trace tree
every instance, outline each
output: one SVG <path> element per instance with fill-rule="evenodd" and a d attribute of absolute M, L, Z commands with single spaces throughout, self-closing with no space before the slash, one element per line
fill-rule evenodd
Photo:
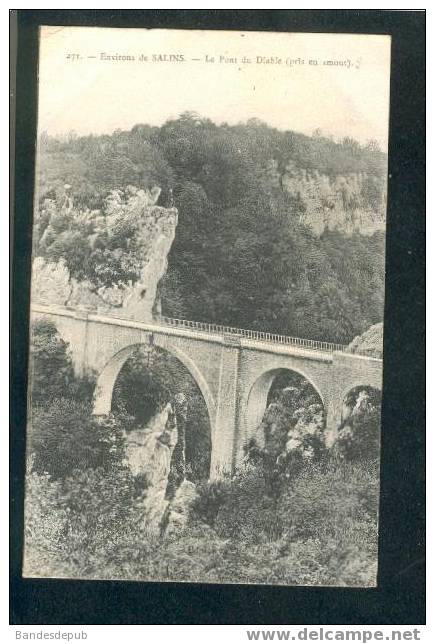
<path fill-rule="evenodd" d="M 75 380 L 72 362 L 67 343 L 60 337 L 54 324 L 50 320 L 42 319 L 34 322 L 31 331 L 30 360 L 30 381 L 32 405 L 46 404 L 56 398 L 67 395 Z"/>
<path fill-rule="evenodd" d="M 338 436 L 333 449 L 347 460 L 352 461 L 368 460 L 377 464 L 379 460 L 381 417 L 381 392 L 371 387 L 360 386 L 352 390 L 346 397 L 345 406 L 348 412 L 339 429 Z"/>
<path fill-rule="evenodd" d="M 28 431 L 28 449 L 33 458 L 33 469 L 40 473 L 46 472 L 54 479 L 66 477 L 76 469 L 82 471 L 99 467 L 107 469 L 115 462 L 121 462 L 123 454 L 123 441 L 120 427 L 113 417 L 102 420 L 93 417 L 90 404 L 64 398 L 57 398 L 41 406 L 33 408 Z"/>

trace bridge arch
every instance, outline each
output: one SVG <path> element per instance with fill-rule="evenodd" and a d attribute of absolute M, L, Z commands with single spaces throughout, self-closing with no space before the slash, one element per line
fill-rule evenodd
<path fill-rule="evenodd" d="M 107 415 L 111 412 L 113 392 L 117 378 L 124 364 L 144 343 L 135 343 L 125 347 L 112 356 L 105 365 L 98 376 L 95 388 L 93 402 L 93 414 L 98 416 Z M 184 352 L 177 347 L 173 347 L 169 346 L 165 343 L 154 342 L 153 344 L 167 351 L 180 361 L 189 372 L 200 390 L 205 402 L 209 416 L 212 433 L 213 437 L 214 422 L 215 420 L 215 402 L 213 396 L 205 379 L 201 372 L 192 359 L 187 356 Z"/>
<path fill-rule="evenodd" d="M 250 388 L 245 402 L 243 406 L 245 433 L 245 440 L 246 442 L 255 436 L 256 431 L 260 425 L 266 410 L 268 398 L 273 382 L 278 375 L 285 372 L 296 374 L 301 377 L 308 383 L 318 395 L 326 412 L 324 397 L 318 386 L 302 370 L 287 366 L 283 366 L 267 370 L 260 375 L 253 383 Z M 258 442 L 262 444 L 262 437 L 257 437 Z"/>

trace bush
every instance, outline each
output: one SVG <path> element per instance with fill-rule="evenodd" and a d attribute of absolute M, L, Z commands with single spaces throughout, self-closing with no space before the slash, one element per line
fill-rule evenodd
<path fill-rule="evenodd" d="M 281 520 L 277 517 L 276 504 L 276 497 L 270 493 L 268 477 L 261 462 L 255 465 L 248 462 L 240 468 L 236 476 L 203 484 L 197 487 L 198 495 L 192 507 L 192 513 L 193 517 L 213 527 L 219 537 L 245 543 L 255 543 L 262 540 L 269 540 L 277 538 L 281 532 Z"/>
<path fill-rule="evenodd" d="M 68 344 L 60 336 L 53 322 L 43 318 L 33 323 L 31 331 L 29 382 L 31 394 L 31 401 L 33 406 L 49 404 L 56 398 L 78 399 L 84 401 L 91 401 L 95 380 L 94 376 L 89 374 L 79 378 L 75 375 Z"/>
<path fill-rule="evenodd" d="M 348 410 L 352 410 L 350 414 L 340 427 L 334 450 L 347 460 L 354 460 L 369 459 L 375 462 L 379 462 L 380 450 L 381 406 L 381 391 L 368 387 L 357 387 L 348 394 L 345 404 Z"/>
<path fill-rule="evenodd" d="M 369 462 L 349 463 L 343 461 L 326 459 L 319 463 L 306 464 L 292 484 L 282 495 L 278 508 L 279 515 L 283 524 L 283 533 L 290 538 L 321 538 L 326 534 L 340 535 L 345 529 L 346 521 L 376 525 L 379 499 L 379 478 L 377 469 Z"/>
<path fill-rule="evenodd" d="M 54 481 L 47 475 L 34 472 L 29 473 L 26 482 L 26 525 L 24 574 L 29 576 L 92 577 L 112 576 L 110 566 L 120 569 L 120 558 L 129 561 L 132 549 L 138 549 L 143 533 L 143 513 L 141 509 L 141 492 L 137 487 L 135 479 L 126 468 L 119 464 L 110 467 L 75 471 L 65 478 Z"/>
<path fill-rule="evenodd" d="M 35 322 L 32 327 L 31 340 L 30 367 L 30 380 L 32 403 L 37 404 L 42 404 L 50 401 L 57 397 L 65 396 L 75 379 L 73 367 L 67 344 L 59 335 L 55 326 L 50 320 L 42 319 Z"/>
<path fill-rule="evenodd" d="M 279 537 L 282 529 L 281 522 L 276 510 L 277 504 L 276 497 L 269 492 L 267 478 L 262 467 L 248 466 L 240 470 L 237 476 L 232 479 L 229 493 L 223 505 L 219 510 L 215 523 L 215 530 L 219 536 L 247 544 L 270 541 Z"/>
<path fill-rule="evenodd" d="M 294 585 L 339 585 L 367 586 L 376 584 L 378 473 L 365 464 L 330 462 L 308 466 L 276 503 L 262 493 L 264 482 L 258 469 L 248 468 L 233 478 L 200 486 L 199 495 L 186 528 L 177 533 L 157 537 L 147 533 L 141 503 L 141 493 L 129 472 L 121 465 L 81 472 L 75 471 L 63 480 L 55 480 L 34 472 L 27 478 L 25 575 L 94 578 L 189 581 L 208 583 L 260 583 Z"/>
<path fill-rule="evenodd" d="M 320 462 L 305 463 L 278 498 L 269 496 L 262 466 L 242 468 L 233 479 L 201 486 L 200 495 L 194 507 L 194 519 L 204 521 L 213 527 L 213 538 L 208 537 L 208 548 L 215 552 L 209 558 L 220 561 L 200 571 L 196 580 L 217 582 L 260 583 L 295 585 L 343 585 L 366 586 L 375 584 L 377 565 L 377 526 L 379 479 L 377 467 L 371 461 L 349 463 L 324 457 Z M 197 542 L 196 550 L 202 551 L 204 544 Z M 182 534 L 176 548 L 180 549 L 184 538 Z M 186 569 L 187 579 L 192 579 L 191 573 Z M 186 532 L 191 535 L 192 523 Z"/>
<path fill-rule="evenodd" d="M 219 481 L 206 482 L 199 484 L 197 488 L 198 497 L 194 500 L 191 508 L 193 516 L 203 521 L 209 525 L 213 526 L 219 511 L 230 494 L 230 482 L 227 480 L 217 480 Z"/>
<path fill-rule="evenodd" d="M 379 460 L 380 442 L 381 412 L 380 408 L 374 408 L 355 415 L 352 419 L 352 422 L 341 431 L 335 447 L 343 456 L 347 460 L 356 460 L 364 458 L 370 458 L 373 460 Z"/>
<path fill-rule="evenodd" d="M 67 476 L 76 468 L 83 470 L 100 467 L 106 468 L 123 456 L 123 440 L 121 434 L 120 423 L 116 421 L 114 417 L 105 418 L 100 420 L 92 416 L 90 405 L 59 397 L 43 407 L 39 406 L 33 409 L 28 429 L 28 452 L 33 455 L 33 466 L 35 471 L 41 473 L 48 473 L 51 477 L 56 478 Z"/>

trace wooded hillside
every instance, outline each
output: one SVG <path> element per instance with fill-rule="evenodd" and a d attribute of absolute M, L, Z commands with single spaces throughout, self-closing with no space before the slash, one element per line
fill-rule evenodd
<path fill-rule="evenodd" d="M 68 191 L 76 211 L 103 210 L 109 191 L 133 185 L 138 188 L 162 187 L 159 204 L 177 206 L 180 216 L 175 239 L 168 258 L 168 270 L 160 285 L 163 314 L 344 343 L 382 320 L 383 306 L 386 157 L 373 140 L 364 146 L 349 138 L 337 143 L 317 132 L 311 137 L 290 131 L 280 132 L 255 119 L 237 126 L 217 125 L 190 112 L 159 127 L 138 124 L 129 131 L 116 131 L 111 135 L 78 137 L 72 134 L 61 140 L 44 135 L 40 137 L 36 203 L 42 208 L 48 198 L 58 205 Z M 76 257 L 93 232 L 92 223 L 78 230 L 76 222 L 70 236 L 63 234 L 63 248 L 56 244 L 55 257 L 47 247 L 43 252 L 47 260 L 71 257 L 71 243 Z M 116 247 L 105 253 L 108 262 L 113 253 L 113 280 L 117 279 Z M 68 232 L 71 225 L 68 220 L 56 223 L 61 232 Z"/>

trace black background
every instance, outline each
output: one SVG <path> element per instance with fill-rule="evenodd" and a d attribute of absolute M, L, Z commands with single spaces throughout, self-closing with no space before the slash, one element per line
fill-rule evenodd
<path fill-rule="evenodd" d="M 425 292 L 425 12 L 362 10 L 260 10 L 20 10 L 12 13 L 11 25 L 17 15 L 18 48 L 16 70 L 16 129 L 11 138 L 11 158 L 16 160 L 12 172 L 15 184 L 12 235 L 11 431 L 11 624 L 421 624 L 425 623 L 424 582 L 425 492 L 424 488 L 425 410 L 424 404 Z M 380 544 L 378 588 L 369 589 L 256 586 L 22 579 L 23 499 L 32 208 L 36 133 L 38 30 L 40 24 L 95 26 L 224 29 L 392 34 L 392 56 L 387 237 L 387 259 L 384 366 Z M 11 90 L 15 87 L 15 65 L 11 67 Z M 14 105 L 11 110 L 13 127 Z"/>

